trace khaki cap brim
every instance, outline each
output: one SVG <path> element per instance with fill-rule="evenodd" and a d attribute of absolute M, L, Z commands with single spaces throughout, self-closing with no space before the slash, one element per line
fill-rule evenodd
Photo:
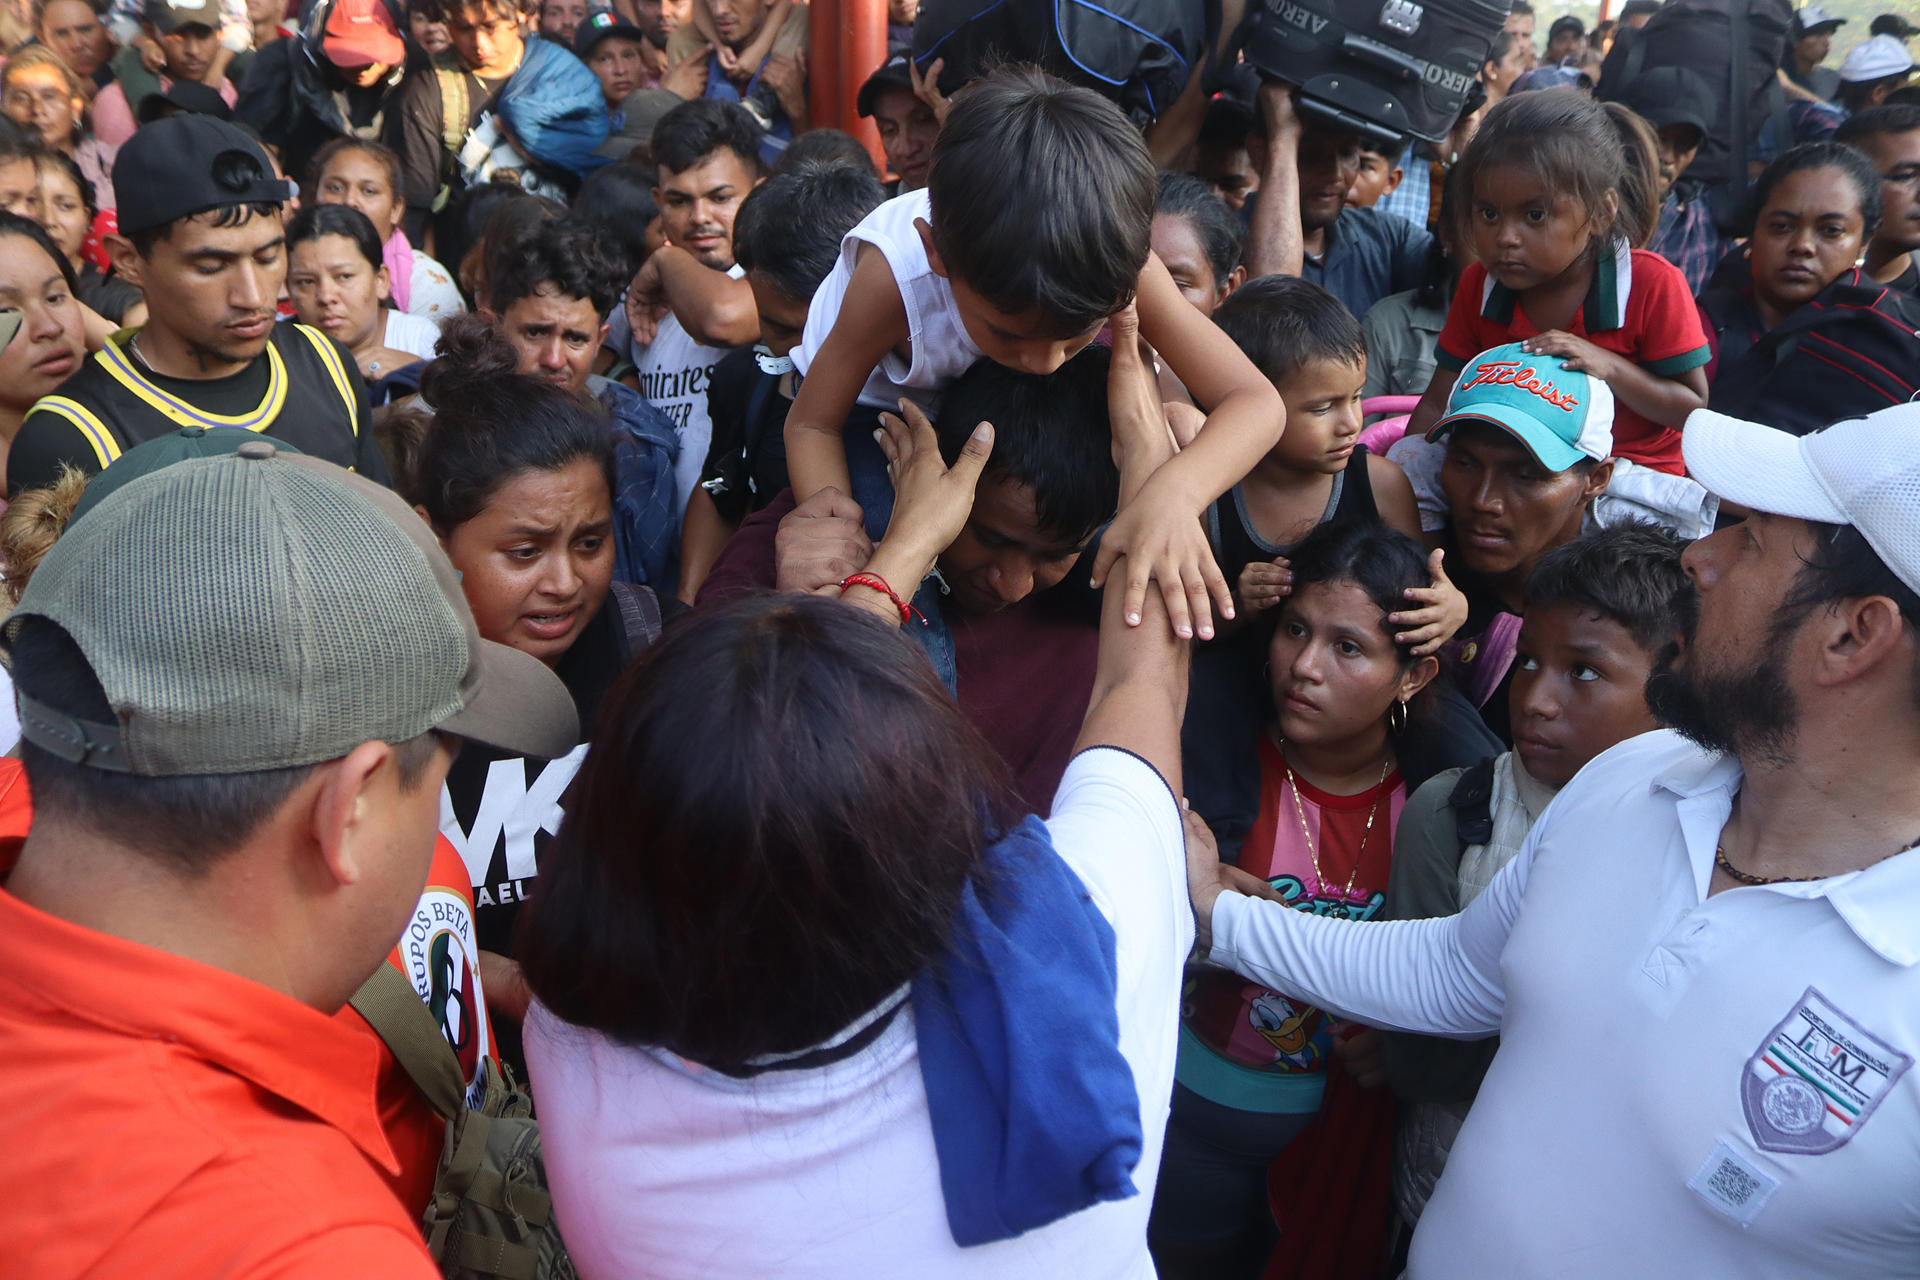
<path fill-rule="evenodd" d="M 480 640 L 473 667 L 476 675 L 464 709 L 440 724 L 437 729 L 511 753 L 550 759 L 566 755 L 580 742 L 580 725 L 571 694 L 550 668 L 528 654 L 496 642 Z"/>

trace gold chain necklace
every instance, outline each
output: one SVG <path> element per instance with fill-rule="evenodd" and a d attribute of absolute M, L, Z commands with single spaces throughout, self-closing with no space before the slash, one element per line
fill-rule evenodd
<path fill-rule="evenodd" d="M 1285 756 L 1283 747 L 1280 753 L 1296 813 L 1312 866 L 1314 883 L 1308 887 L 1308 896 L 1315 898 L 1327 897 L 1327 888 L 1315 844 L 1309 829 L 1297 778 Z M 1364 891 L 1356 898 L 1354 888 L 1369 836 L 1375 820 L 1384 784 L 1392 769 L 1393 762 L 1390 756 L 1383 766 L 1381 776 L 1374 788 L 1374 796 L 1347 884 L 1339 895 L 1342 901 L 1358 901 L 1368 895 Z"/>

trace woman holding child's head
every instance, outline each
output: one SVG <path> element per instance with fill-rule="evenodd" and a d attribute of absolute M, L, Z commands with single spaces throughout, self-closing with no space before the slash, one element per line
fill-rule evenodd
<path fill-rule="evenodd" d="M 86 354 L 82 308 L 77 297 L 77 282 L 71 264 L 41 226 L 16 215 L 0 212 L 0 326 L 11 326 L 14 330 L 0 351 L 0 464 L 4 464 L 6 447 L 18 431 L 30 407 L 77 371 Z"/>
<path fill-rule="evenodd" d="M 319 204 L 302 208 L 287 226 L 287 287 L 300 322 L 321 330 L 349 350 L 364 377 L 372 384 L 432 355 L 438 331 L 429 320 L 399 314 L 391 309 L 389 276 L 373 224 L 357 210 L 344 204 Z"/>
<path fill-rule="evenodd" d="M 309 168 L 308 188 L 313 203 L 345 205 L 359 211 L 371 222 L 389 273 L 391 295 L 396 310 L 419 316 L 453 314 L 465 309 L 450 274 L 443 265 L 412 247 L 400 225 L 405 213 L 403 172 L 398 155 L 380 143 L 345 135 L 328 142 L 315 153 Z"/>
<path fill-rule="evenodd" d="M 1259 780 L 1259 811 L 1236 862 L 1294 910 L 1353 919 L 1372 919 L 1385 905 L 1394 834 L 1407 793 L 1396 748 L 1407 725 L 1422 718 L 1423 693 L 1438 672 L 1437 658 L 1414 657 L 1387 616 L 1400 608 L 1405 590 L 1428 584 L 1427 553 L 1414 539 L 1381 525 L 1325 524 L 1293 550 L 1294 589 L 1281 606 L 1267 652 L 1272 718 L 1254 748 Z M 1222 970 L 1211 970 L 1189 982 L 1176 1088 L 1151 1236 L 1164 1275 L 1254 1274 L 1271 1243 L 1266 1176 L 1273 1159 L 1319 1114 L 1347 1039 L 1336 1016 Z"/>
<path fill-rule="evenodd" d="M 619 609 L 606 609 L 615 556 L 612 525 L 613 440 L 604 417 L 560 387 L 516 372 L 518 356 L 482 319 L 462 315 L 446 321 L 438 357 L 421 376 L 421 396 L 437 410 L 418 453 L 411 501 L 434 531 L 457 572 L 481 637 L 519 649 L 552 666 L 572 695 L 585 733 L 628 656 L 643 643 L 622 629 Z M 443 831 L 466 851 L 476 878 L 476 921 L 488 1001 L 495 1005 L 503 1058 L 523 1070 L 517 1021 L 525 1007 L 525 993 L 511 960 L 514 919 L 543 858 L 552 818 L 530 815 L 531 828 L 493 826 L 491 849 L 469 848 L 484 808 L 503 802 L 492 780 L 505 756 L 470 743 L 449 772 L 442 803 Z M 559 760 L 516 760 L 522 793 L 533 789 L 555 805 L 582 757 L 579 750 Z"/>
<path fill-rule="evenodd" d="M 1683 473 L 1679 429 L 1692 411 L 1705 405 L 1708 348 L 1685 278 L 1670 262 L 1632 246 L 1648 235 L 1657 162 L 1643 130 L 1620 131 L 1603 107 L 1580 93 L 1550 90 L 1510 96 L 1490 109 L 1458 165 L 1462 199 L 1453 211 L 1462 240 L 1478 260 L 1464 274 L 1438 342 L 1440 366 L 1409 423 L 1408 435 L 1419 438 L 1440 419 L 1459 369 L 1484 350 L 1519 341 L 1527 355 L 1555 356 L 1607 383 L 1617 408 L 1613 435 L 1618 455 L 1669 473 Z"/>
<path fill-rule="evenodd" d="M 1162 171 L 1150 243 L 1185 298 L 1207 317 L 1243 282 L 1247 274 L 1241 261 L 1243 230 L 1239 220 L 1208 184 L 1189 174 Z"/>
<path fill-rule="evenodd" d="M 555 1210 L 582 1278 L 708 1275 L 717 1232 L 737 1255 L 797 1276 L 896 1275 L 1042 1280 L 1070 1257 L 1076 1275 L 1145 1276 L 1147 1201 L 1172 1083 L 1172 1037 L 1188 933 L 1177 735 L 1187 658 L 1155 596 L 1131 627 L 1120 592 L 1105 597 L 1093 696 L 1048 821 L 1019 817 L 1003 763 L 941 684 L 886 583 L 918 582 L 971 518 L 979 479 L 1001 441 L 971 414 L 957 455 L 916 409 L 882 427 L 899 502 L 862 578 L 831 599 L 800 593 L 755 596 L 696 611 L 627 672 L 604 713 L 519 941 L 534 994 L 527 1041 Z M 1118 376 L 1108 408 L 1116 440 L 1165 456 L 1165 428 L 1137 361 Z M 978 1070 L 1011 1042 L 1021 1046 L 1015 1075 Z M 741 1138 L 785 1154 L 773 1160 L 742 1158 Z"/>

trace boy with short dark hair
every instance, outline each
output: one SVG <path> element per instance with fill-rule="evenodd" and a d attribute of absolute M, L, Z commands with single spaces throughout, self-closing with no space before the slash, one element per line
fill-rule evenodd
<path fill-rule="evenodd" d="M 1384 145 L 1369 138 L 1361 141 L 1359 156 L 1359 169 L 1349 203 L 1358 208 L 1373 208 L 1385 197 L 1397 189 L 1406 173 L 1399 160 L 1405 150 L 1404 142 Z"/>
<path fill-rule="evenodd" d="M 1645 698 L 1645 683 L 1659 655 L 1678 637 L 1687 589 L 1680 537 L 1654 524 L 1630 522 L 1594 531 L 1545 554 L 1529 575 L 1510 706 L 1515 749 L 1474 767 L 1438 773 L 1408 799 L 1396 835 L 1385 918 L 1408 920 L 1450 915 L 1464 909 L 1519 850 L 1534 820 L 1560 788 L 1593 758 L 1626 739 L 1657 728 Z M 1408 1228 L 1419 1218 L 1498 1041 L 1460 1042 L 1392 1033 L 1382 1050 L 1389 1081 L 1406 1107 L 1397 1134 L 1393 1183 L 1397 1209 Z"/>
<path fill-rule="evenodd" d="M 1251 365 L 1184 298 L 1149 246 L 1157 189 L 1156 168 L 1138 132 L 1110 101 L 1030 69 L 998 71 L 957 98 L 939 136 L 928 189 L 888 201 L 849 234 L 835 270 L 816 295 L 796 361 L 805 376 L 784 431 L 795 494 L 804 499 L 826 486 L 852 493 L 870 521 L 882 526 L 892 498 L 883 460 L 866 433 L 845 430 L 856 404 L 891 410 L 902 396 L 924 400 L 982 357 L 1028 373 L 1049 373 L 1090 343 L 1116 313 L 1137 302 L 1140 332 L 1211 415 L 1196 441 L 1152 475 L 1105 535 L 1094 577 L 1124 554 L 1133 613 L 1151 576 L 1159 579 L 1177 633 L 1211 635 L 1210 599 L 1230 616 L 1230 594 L 1209 556 L 1195 517 L 1269 448 L 1284 425 L 1279 399 Z"/>
<path fill-rule="evenodd" d="M 734 226 L 734 255 L 752 292 L 759 320 L 760 341 L 752 348 L 734 350 L 716 365 L 707 395 L 713 430 L 699 484 L 689 499 L 682 543 L 680 598 L 691 605 L 705 575 L 745 516 L 768 505 L 788 484 L 782 428 L 798 382 L 789 353 L 802 337 L 812 296 L 836 263 L 842 238 L 886 197 L 873 171 L 844 166 L 801 165 L 796 171 L 779 173 L 754 190 L 742 204 Z"/>

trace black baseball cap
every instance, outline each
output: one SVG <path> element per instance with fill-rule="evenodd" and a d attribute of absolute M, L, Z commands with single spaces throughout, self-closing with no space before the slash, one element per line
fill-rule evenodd
<path fill-rule="evenodd" d="M 231 120 L 231 109 L 217 90 L 203 83 L 176 79 L 164 92 L 147 96 L 140 104 L 138 118 L 141 125 L 150 124 L 168 115 L 178 113 L 191 113 L 211 116 L 223 121 Z"/>
<path fill-rule="evenodd" d="M 609 38 L 622 37 L 639 43 L 646 40 L 645 32 L 612 9 L 592 9 L 576 28 L 571 51 L 584 62 L 597 45 Z"/>
<path fill-rule="evenodd" d="M 864 119 L 874 115 L 877 96 L 886 88 L 897 87 L 912 93 L 914 87 L 909 65 L 909 55 L 905 53 L 894 53 L 862 83 L 856 97 L 857 114 Z"/>
<path fill-rule="evenodd" d="M 119 149 L 112 178 L 122 235 L 164 226 L 193 214 L 228 206 L 259 203 L 283 204 L 295 196 L 293 184 L 278 177 L 261 145 L 237 126 L 211 116 L 182 112 L 139 128 Z"/>
<path fill-rule="evenodd" d="M 1621 96 L 1620 102 L 1657 128 L 1673 125 L 1691 125 L 1705 135 L 1711 131 L 1718 117 L 1718 103 L 1712 90 L 1699 73 L 1675 65 L 1645 69 L 1627 85 Z"/>
<path fill-rule="evenodd" d="M 217 31 L 221 29 L 222 17 L 219 0 L 147 0 L 144 9 L 144 20 L 164 34 L 170 34 L 185 26 L 198 25 L 205 26 Z"/>

